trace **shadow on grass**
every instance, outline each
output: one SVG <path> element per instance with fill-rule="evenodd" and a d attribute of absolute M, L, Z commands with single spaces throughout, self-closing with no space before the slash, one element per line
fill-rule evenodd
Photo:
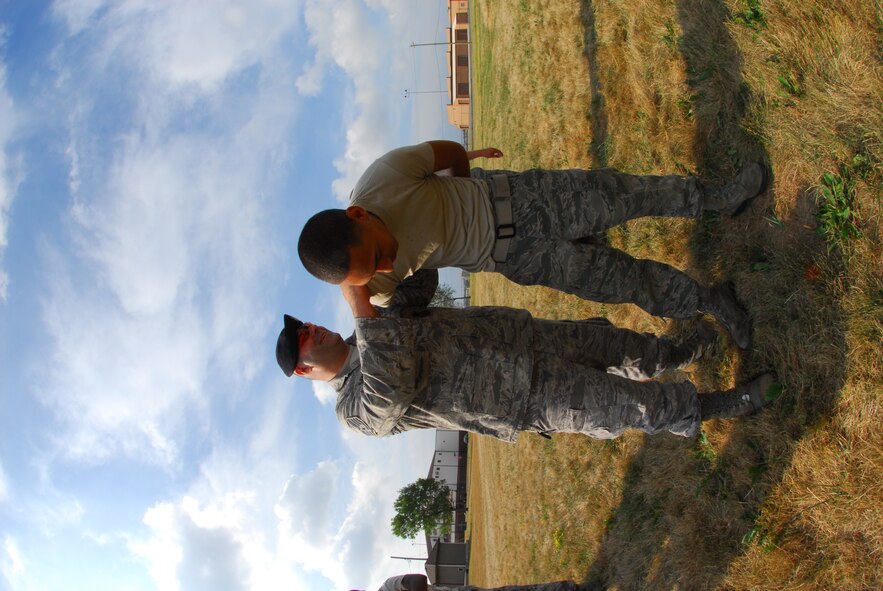
<path fill-rule="evenodd" d="M 831 412 L 845 378 L 845 329 L 842 309 L 829 284 L 814 277 L 815 271 L 836 273 L 838 261 L 815 235 L 811 192 L 804 191 L 805 207 L 796 209 L 792 219 L 777 220 L 772 213 L 770 193 L 736 219 L 707 218 L 699 225 L 692 243 L 694 262 L 691 274 L 733 280 L 753 319 L 754 337 L 752 351 L 722 350 L 716 359 L 703 361 L 695 377 L 698 384 L 721 383 L 721 368 L 737 367 L 736 382 L 745 381 L 762 371 L 775 370 L 784 388 L 780 397 L 758 416 L 736 420 L 731 426 L 714 421 L 703 424 L 703 434 L 693 442 L 670 436 L 648 437 L 634 458 L 625 478 L 623 500 L 613 513 L 586 578 L 591 588 L 652 589 L 711 589 L 721 584 L 734 560 L 755 546 L 768 551 L 789 535 L 789 522 L 775 526 L 758 519 L 765 498 L 782 479 L 792 460 L 796 443 Z M 731 15 L 722 0 L 678 0 L 677 13 L 684 36 L 678 41 L 686 63 L 696 126 L 694 152 L 700 175 L 711 182 L 723 182 L 746 163 L 769 159 L 761 143 L 744 131 L 742 125 L 751 104 L 751 91 L 741 78 L 741 56 L 727 28 Z M 602 166 L 606 121 L 594 54 L 594 20 L 591 0 L 581 3 L 592 87 L 593 130 L 601 133 L 592 144 L 593 155 Z"/>
<path fill-rule="evenodd" d="M 608 136 L 607 130 L 608 122 L 597 53 L 597 31 L 595 25 L 594 9 L 592 0 L 582 0 L 580 17 L 584 27 L 584 54 L 587 60 L 589 77 L 589 84 L 591 93 L 590 114 L 592 139 L 590 145 L 590 153 L 595 168 L 603 168 L 608 166 L 607 142 Z"/>

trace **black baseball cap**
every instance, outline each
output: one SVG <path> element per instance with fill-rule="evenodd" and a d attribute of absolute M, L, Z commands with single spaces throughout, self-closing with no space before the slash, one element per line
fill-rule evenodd
<path fill-rule="evenodd" d="M 304 323 L 288 314 L 283 315 L 284 326 L 277 340 L 276 349 L 276 358 L 278 364 L 286 376 L 290 377 L 293 374 L 296 367 L 299 353 L 299 347 L 298 330 Z"/>

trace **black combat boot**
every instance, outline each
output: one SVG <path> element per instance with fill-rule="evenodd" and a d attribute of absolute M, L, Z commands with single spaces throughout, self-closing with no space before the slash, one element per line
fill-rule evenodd
<path fill-rule="evenodd" d="M 769 169 L 761 162 L 756 162 L 744 168 L 724 186 L 716 189 L 703 189 L 703 209 L 720 212 L 728 215 L 735 216 L 742 212 L 750 201 L 766 191 L 769 181 Z"/>
<path fill-rule="evenodd" d="M 769 389 L 775 382 L 775 377 L 771 372 L 759 376 L 747 383 L 728 391 L 711 393 L 699 396 L 701 421 L 713 418 L 734 418 L 753 414 L 763 408 L 766 403 L 766 396 Z"/>
<path fill-rule="evenodd" d="M 737 299 L 733 285 L 729 282 L 710 288 L 702 288 L 700 292 L 699 311 L 712 314 L 730 333 L 734 341 L 740 348 L 747 349 L 751 341 L 751 334 L 750 319 L 747 313 Z"/>

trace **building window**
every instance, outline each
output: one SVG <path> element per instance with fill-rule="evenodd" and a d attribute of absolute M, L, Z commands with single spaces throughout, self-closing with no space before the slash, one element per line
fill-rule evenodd
<path fill-rule="evenodd" d="M 464 12 L 461 12 L 456 14 L 455 20 L 456 24 L 468 24 L 468 13 Z"/>
<path fill-rule="evenodd" d="M 469 83 L 457 83 L 457 93 L 458 97 L 461 96 L 468 96 L 469 92 Z"/>
<path fill-rule="evenodd" d="M 455 40 L 458 42 L 464 42 L 468 40 L 468 31 L 465 29 L 457 29 L 455 32 Z"/>
<path fill-rule="evenodd" d="M 468 55 L 458 55 L 457 58 L 457 66 L 468 66 Z"/>

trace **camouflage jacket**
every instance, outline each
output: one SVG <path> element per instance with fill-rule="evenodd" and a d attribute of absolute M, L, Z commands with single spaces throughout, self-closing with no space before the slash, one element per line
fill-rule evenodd
<path fill-rule="evenodd" d="M 578 591 L 582 588 L 573 581 L 559 581 L 555 582 L 529 585 L 508 586 L 491 589 L 483 589 L 469 585 L 440 586 L 436 585 L 429 586 L 429 590 L 446 591 Z M 422 575 L 402 575 L 388 578 L 378 591 L 412 591 L 416 588 L 420 588 L 420 584 L 410 584 L 409 577 L 422 577 L 425 582 L 426 577 Z"/>
<path fill-rule="evenodd" d="M 460 429 L 514 441 L 524 424 L 530 393 L 533 357 L 532 317 L 527 311 L 509 308 L 475 307 L 463 309 L 433 308 L 427 316 L 416 318 L 361 318 L 356 320 L 356 338 L 360 363 L 331 382 L 338 392 L 336 409 L 339 420 L 352 429 L 367 435 L 382 437 L 413 429 L 431 428 Z"/>

